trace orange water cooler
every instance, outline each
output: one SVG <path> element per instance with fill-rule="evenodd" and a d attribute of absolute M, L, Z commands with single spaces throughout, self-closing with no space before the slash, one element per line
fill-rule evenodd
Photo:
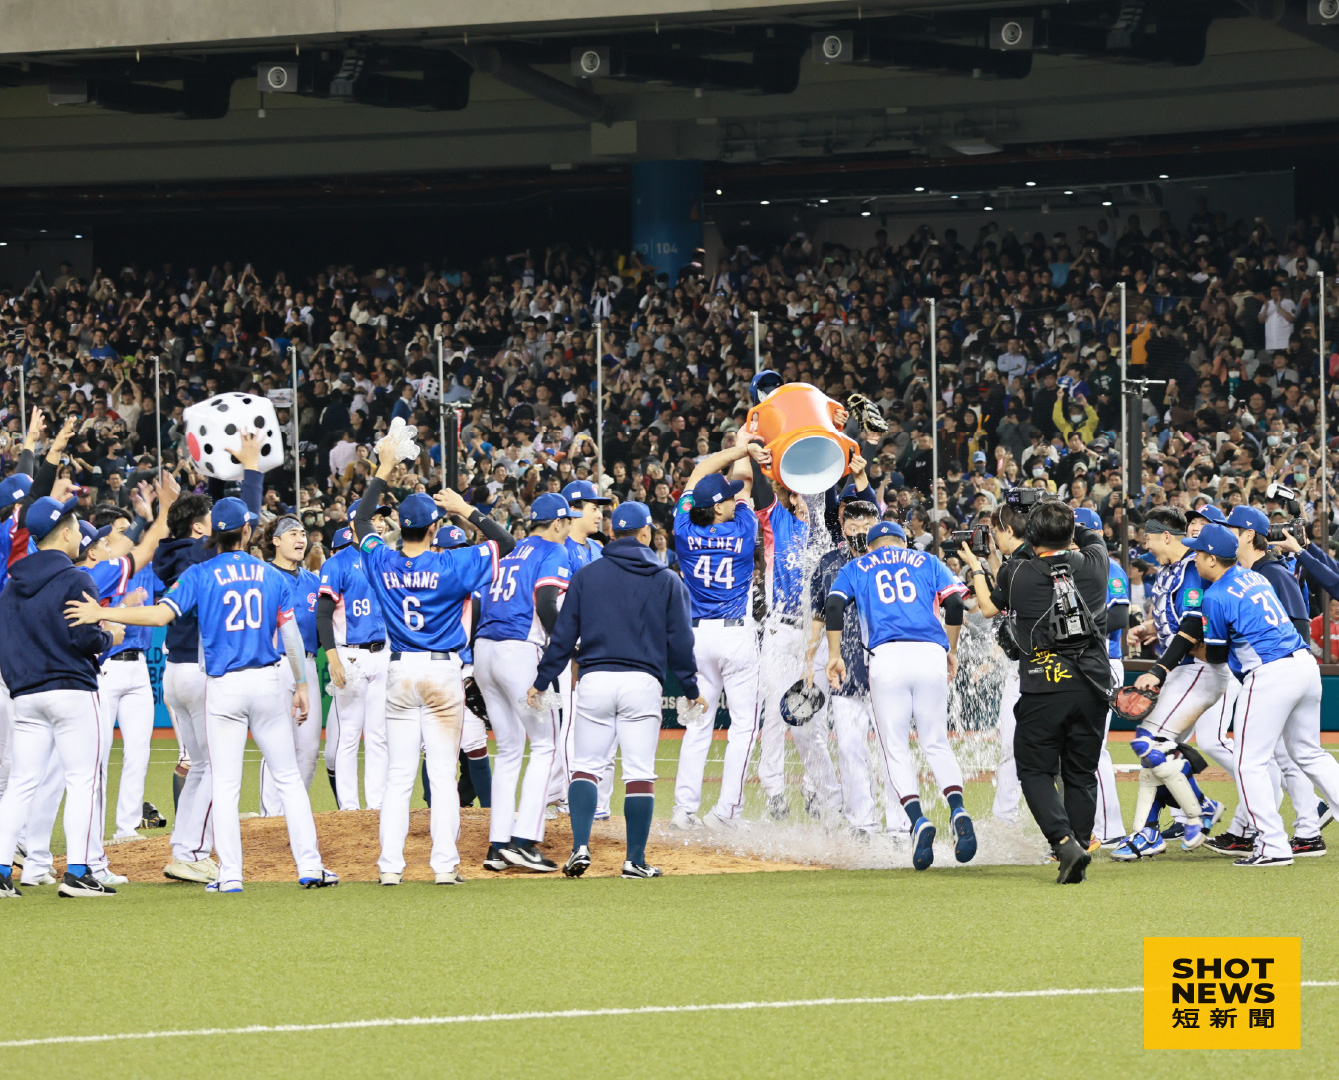
<path fill-rule="evenodd" d="M 798 494 L 819 494 L 830 488 L 847 472 L 851 455 L 858 447 L 855 441 L 847 437 L 837 428 L 834 417 L 841 406 L 811 384 L 796 383 L 782 385 L 764 401 L 749 411 L 745 426 L 747 433 L 759 435 L 772 453 L 772 463 L 762 470 L 769 479 Z"/>

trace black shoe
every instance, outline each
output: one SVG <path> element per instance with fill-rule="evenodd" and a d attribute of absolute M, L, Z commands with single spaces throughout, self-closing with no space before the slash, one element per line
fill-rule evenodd
<path fill-rule="evenodd" d="M 1319 820 L 1319 828 L 1322 830 L 1335 819 L 1335 812 L 1323 801 L 1319 801 L 1317 809 Z"/>
<path fill-rule="evenodd" d="M 91 871 L 86 871 L 82 877 L 77 877 L 68 871 L 63 874 L 63 880 L 58 889 L 59 896 L 75 898 L 80 897 L 107 897 L 116 895 L 116 890 L 111 887 L 102 885 L 94 877 Z"/>
<path fill-rule="evenodd" d="M 556 863 L 546 858 L 533 843 L 522 846 L 513 844 L 504 846 L 498 849 L 501 856 L 510 866 L 526 869 L 535 872 L 545 873 L 555 871 L 559 869 Z"/>
<path fill-rule="evenodd" d="M 1175 820 L 1171 825 L 1166 828 L 1161 830 L 1163 838 L 1168 841 L 1184 837 L 1185 829 L 1184 823 Z"/>
<path fill-rule="evenodd" d="M 142 806 L 142 819 L 139 828 L 148 829 L 166 828 L 167 822 L 165 818 L 151 802 L 145 801 Z"/>
<path fill-rule="evenodd" d="M 490 844 L 486 857 L 482 864 L 484 869 L 489 871 L 498 872 L 505 871 L 511 864 L 504 859 L 498 847 Z"/>
<path fill-rule="evenodd" d="M 562 869 L 564 875 L 570 878 L 576 878 L 582 876 L 592 863 L 588 846 L 582 845 L 574 850 L 567 859 Z"/>
<path fill-rule="evenodd" d="M 644 879 L 664 876 L 659 868 L 643 864 L 637 864 L 630 861 L 625 861 L 622 871 L 622 877 L 626 879 Z"/>
<path fill-rule="evenodd" d="M 787 819 L 790 813 L 788 803 L 784 795 L 778 794 L 769 797 L 767 801 L 768 814 L 774 821 L 781 821 Z"/>
<path fill-rule="evenodd" d="M 0 899 L 15 898 L 21 898 L 22 894 L 17 883 L 14 879 L 12 875 L 0 875 Z"/>
<path fill-rule="evenodd" d="M 1071 837 L 1067 837 L 1056 847 L 1055 852 L 1059 865 L 1058 884 L 1068 884 L 1079 883 L 1086 880 L 1086 867 L 1091 863 L 1091 856 L 1086 849 Z"/>
<path fill-rule="evenodd" d="M 1236 859 L 1232 865 L 1239 867 L 1274 867 L 1289 866 L 1293 864 L 1293 857 L 1267 857 L 1261 854 L 1252 854 L 1252 855 Z"/>
<path fill-rule="evenodd" d="M 1291 841 L 1291 847 L 1294 857 L 1317 857 L 1326 855 L 1326 847 L 1324 839 L 1318 835 L 1314 837 L 1294 837 Z"/>
<path fill-rule="evenodd" d="M 1226 855 L 1239 855 L 1251 853 L 1254 849 L 1254 842 L 1250 839 L 1228 831 L 1206 841 L 1203 846 L 1207 850 Z"/>

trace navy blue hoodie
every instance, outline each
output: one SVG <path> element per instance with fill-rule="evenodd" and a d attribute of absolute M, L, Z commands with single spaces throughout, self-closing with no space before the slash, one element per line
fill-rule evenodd
<path fill-rule="evenodd" d="M 153 569 L 166 588 L 170 589 L 189 566 L 205 561 L 209 557 L 205 538 L 170 539 L 160 543 L 153 557 Z M 177 617 L 167 626 L 165 644 L 168 663 L 198 663 L 199 657 L 198 622 L 193 613 Z"/>
<path fill-rule="evenodd" d="M 66 601 L 81 599 L 85 593 L 95 596 L 99 593 L 88 573 L 77 568 L 62 551 L 40 550 L 14 563 L 0 598 L 0 670 L 12 697 L 60 689 L 98 691 L 98 657 L 112 646 L 111 636 L 96 626 L 71 627 L 64 617 Z"/>
<path fill-rule="evenodd" d="M 582 675 L 592 671 L 644 671 L 663 683 L 667 669 L 674 672 L 689 699 L 698 697 L 688 592 L 680 578 L 656 559 L 648 548 L 631 536 L 604 545 L 603 556 L 579 570 L 572 579 L 546 649 L 540 662 L 534 686 L 543 689 L 552 684 L 574 653 Z"/>

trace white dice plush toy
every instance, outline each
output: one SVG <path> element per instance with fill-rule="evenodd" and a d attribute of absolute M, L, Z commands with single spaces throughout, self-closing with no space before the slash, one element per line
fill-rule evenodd
<path fill-rule="evenodd" d="M 441 385 L 438 379 L 434 376 L 429 375 L 422 379 L 418 387 L 418 395 L 423 399 L 431 403 L 437 403 L 441 396 Z"/>
<path fill-rule="evenodd" d="M 223 393 L 189 407 L 183 412 L 187 449 L 196 467 L 207 475 L 226 481 L 241 479 L 243 468 L 227 451 L 240 448 L 242 432 L 254 432 L 260 440 L 260 460 L 258 468 L 262 473 L 283 465 L 284 451 L 280 426 L 272 403 L 265 397 L 251 394 Z"/>

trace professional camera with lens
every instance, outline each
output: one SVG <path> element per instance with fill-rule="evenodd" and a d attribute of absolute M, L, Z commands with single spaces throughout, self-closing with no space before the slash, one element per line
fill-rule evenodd
<path fill-rule="evenodd" d="M 1295 489 L 1278 482 L 1271 482 L 1266 490 L 1266 498 L 1283 501 L 1286 511 L 1292 516 L 1292 520 L 1283 523 L 1271 524 L 1266 538 L 1268 542 L 1277 543 L 1285 539 L 1284 532 L 1288 532 L 1295 538 L 1302 539 L 1306 536 L 1307 523 L 1302 514 L 1302 509 Z"/>
<path fill-rule="evenodd" d="M 1005 496 L 1005 502 L 1013 507 L 1024 510 L 1028 510 L 1048 496 L 1050 492 L 1037 488 L 1029 488 L 1017 487 L 1008 491 Z"/>
<path fill-rule="evenodd" d="M 951 535 L 951 546 L 953 551 L 957 551 L 964 545 L 968 546 L 972 553 L 979 557 L 987 557 L 990 553 L 990 530 L 989 525 L 982 524 L 969 529 L 959 530 L 954 530 Z"/>

